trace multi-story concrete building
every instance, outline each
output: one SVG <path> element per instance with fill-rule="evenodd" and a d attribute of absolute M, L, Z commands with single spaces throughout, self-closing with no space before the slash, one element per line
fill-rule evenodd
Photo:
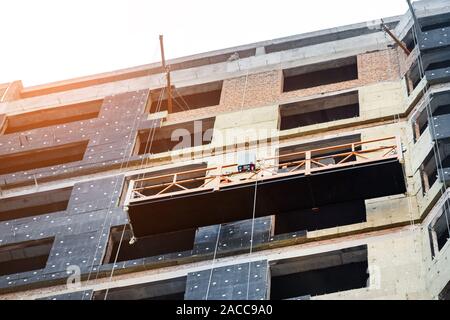
<path fill-rule="evenodd" d="M 20 81 L 0 85 L 0 299 L 449 299 L 450 275 L 449 220 L 447 183 L 450 179 L 450 2 L 429 0 L 414 2 L 416 22 L 410 12 L 382 21 L 372 21 L 201 54 L 169 61 L 172 83 L 170 96 L 162 64 L 158 63 L 33 87 L 22 87 Z"/>

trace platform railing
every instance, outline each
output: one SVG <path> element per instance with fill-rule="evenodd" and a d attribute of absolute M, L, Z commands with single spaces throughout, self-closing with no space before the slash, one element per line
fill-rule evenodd
<path fill-rule="evenodd" d="M 383 138 L 345 144 L 310 150 L 295 152 L 257 160 L 253 171 L 247 172 L 240 172 L 236 164 L 203 168 L 131 180 L 125 201 L 126 205 L 134 202 L 195 192 L 219 190 L 221 187 L 294 175 L 309 175 L 315 172 L 324 171 L 391 159 L 402 160 L 402 149 L 399 137 Z"/>

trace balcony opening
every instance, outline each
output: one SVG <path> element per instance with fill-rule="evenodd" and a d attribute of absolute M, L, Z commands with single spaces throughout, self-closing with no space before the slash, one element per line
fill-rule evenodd
<path fill-rule="evenodd" d="M 285 130 L 305 126 L 339 120 L 357 117 L 359 116 L 359 106 L 358 91 L 322 98 L 280 105 L 280 111 L 281 117 L 280 130 Z"/>
<path fill-rule="evenodd" d="M 48 258 L 51 249 L 55 238 L 49 238 L 45 239 L 24 242 L 8 245 L 0 246 L 0 276 L 36 270 L 45 268 Z"/>
<path fill-rule="evenodd" d="M 17 115 L 7 116 L 3 134 L 8 134 L 45 127 L 90 119 L 97 118 L 104 99 L 85 102 L 67 105 L 18 114 Z"/>
<path fill-rule="evenodd" d="M 193 250 L 196 229 L 190 229 L 160 234 L 139 237 L 133 244 L 130 244 L 132 233 L 128 225 L 126 226 L 120 226 L 111 228 L 110 236 L 106 252 L 103 263 L 105 264 L 117 262 L 133 260 L 137 259 Z M 116 254 L 120 244 L 119 255 Z"/>
<path fill-rule="evenodd" d="M 5 221 L 40 215 L 66 210 L 72 192 L 72 188 L 65 188 L 56 190 L 35 193 L 27 195 L 9 198 L 0 200 L 0 221 Z"/>
<path fill-rule="evenodd" d="M 148 153 L 154 154 L 204 145 L 209 144 L 212 139 L 215 117 L 181 123 L 148 130 L 143 130 L 138 133 L 135 150 L 138 155 Z"/>
<path fill-rule="evenodd" d="M 358 223 L 366 221 L 366 209 L 364 199 L 356 200 L 356 201 L 341 203 L 289 212 L 277 215 L 275 219 L 275 235 L 300 231 L 312 231 L 329 228 Z"/>
<path fill-rule="evenodd" d="M 307 296 L 314 296 L 367 287 L 369 276 L 368 271 L 367 246 L 360 246 L 350 248 L 296 258 L 281 260 L 270 266 L 271 275 L 270 300 L 291 299 L 297 299 Z"/>
<path fill-rule="evenodd" d="M 105 290 L 93 292 L 93 300 L 184 300 L 184 296 L 186 285 L 186 277 L 181 277 L 172 279 L 122 287 L 109 289 L 107 295 Z"/>
<path fill-rule="evenodd" d="M 79 142 L 73 143 L 58 146 L 10 154 L 0 156 L 0 175 L 5 174 L 41 168 L 50 166 L 63 164 L 82 160 L 84 156 L 88 143 L 88 141 L 83 141 Z"/>
<path fill-rule="evenodd" d="M 173 113 L 191 110 L 211 106 L 215 106 L 220 104 L 220 100 L 223 82 L 221 81 L 208 83 L 186 87 L 176 88 L 172 90 Z M 151 93 L 149 101 L 149 112 L 152 113 L 164 111 L 167 111 L 168 103 L 167 90 L 165 90 L 161 101 L 159 101 L 161 94 L 161 90 L 156 90 Z"/>
<path fill-rule="evenodd" d="M 358 79 L 358 69 L 356 56 L 352 56 L 352 57 L 330 61 L 283 70 L 284 81 L 283 88 L 283 92 L 286 92 L 303 89 L 347 81 Z"/>

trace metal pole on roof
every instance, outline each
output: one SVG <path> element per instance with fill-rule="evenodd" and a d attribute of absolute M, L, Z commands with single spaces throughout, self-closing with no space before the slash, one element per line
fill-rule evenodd
<path fill-rule="evenodd" d="M 170 72 L 170 66 L 166 65 L 164 49 L 163 36 L 164 35 L 159 35 L 161 55 L 162 65 L 166 73 L 167 86 L 168 98 L 168 114 L 172 113 L 173 108 L 172 101 L 172 96 Z"/>

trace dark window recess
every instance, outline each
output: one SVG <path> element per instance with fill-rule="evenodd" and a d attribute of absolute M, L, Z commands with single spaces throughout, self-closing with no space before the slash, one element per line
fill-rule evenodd
<path fill-rule="evenodd" d="M 55 125 L 90 119 L 98 117 L 103 100 L 92 101 L 86 102 L 39 110 L 38 111 L 28 112 L 7 117 L 6 122 L 6 127 L 4 134 L 19 132 L 39 128 Z"/>
<path fill-rule="evenodd" d="M 405 44 L 409 51 L 412 51 L 415 47 L 415 43 L 414 36 L 411 28 L 409 31 L 403 39 L 402 42 Z"/>
<path fill-rule="evenodd" d="M 48 239 L 37 240 L 8 245 L 0 246 L 0 276 L 36 270 L 45 268 L 54 239 L 55 238 L 46 238 Z"/>
<path fill-rule="evenodd" d="M 449 281 L 440 293 L 439 296 L 439 300 L 450 300 L 450 283 Z"/>
<path fill-rule="evenodd" d="M 180 277 L 167 280 L 136 285 L 124 287 L 109 289 L 107 295 L 105 290 L 94 292 L 93 296 L 93 300 L 184 300 L 184 296 L 186 285 L 186 277 Z"/>
<path fill-rule="evenodd" d="M 173 109 L 173 113 L 195 109 L 211 106 L 220 105 L 220 100 L 223 81 L 218 82 L 215 82 L 187 87 L 173 89 L 172 92 L 173 97 L 172 101 Z M 164 91 L 164 95 L 160 103 L 159 101 L 161 94 L 161 90 L 157 90 L 151 92 L 149 104 L 150 104 L 149 111 L 151 113 L 166 111 L 168 107 L 167 90 Z"/>
<path fill-rule="evenodd" d="M 140 154 L 150 153 L 153 154 L 170 151 L 177 149 L 186 148 L 209 144 L 212 138 L 212 133 L 214 126 L 215 118 L 208 118 L 194 121 L 171 125 L 149 130 L 139 131 L 136 143 L 135 153 Z"/>
<path fill-rule="evenodd" d="M 431 104 L 432 116 L 436 117 L 437 116 L 445 115 L 450 114 L 450 104 L 448 103 L 450 100 L 450 92 L 444 92 L 433 95 Z M 419 138 L 428 127 L 428 113 L 425 107 L 415 118 L 413 122 L 413 128 L 415 141 L 417 141 Z"/>
<path fill-rule="evenodd" d="M 285 130 L 310 125 L 345 119 L 357 117 L 359 116 L 359 106 L 358 91 L 352 92 L 329 97 L 280 105 L 280 110 L 281 118 L 280 129 Z"/>
<path fill-rule="evenodd" d="M 416 63 L 411 69 L 411 70 L 407 72 L 405 76 L 407 83 L 407 87 L 408 95 L 410 95 L 414 90 L 420 82 L 422 79 L 421 75 L 418 68 L 418 67 Z"/>
<path fill-rule="evenodd" d="M 437 221 L 437 225 L 435 225 L 435 230 L 437 234 L 438 246 L 439 250 L 441 250 L 450 237 L 449 234 L 448 230 L 449 226 L 447 223 L 446 218 L 445 216 L 441 216 L 441 218 Z"/>
<path fill-rule="evenodd" d="M 275 300 L 297 298 L 305 296 L 312 296 L 367 287 L 368 280 L 369 276 L 368 272 L 367 249 L 366 245 L 357 247 L 340 250 L 319 254 L 292 259 L 282 260 L 271 266 L 271 286 L 270 299 Z"/>
<path fill-rule="evenodd" d="M 303 230 L 310 231 L 358 223 L 366 221 L 366 210 L 364 198 L 350 202 L 336 203 L 330 205 L 305 209 L 289 212 L 283 212 L 275 216 L 275 234 L 282 234 L 301 231 Z M 333 155 L 339 155 L 332 158 L 326 158 L 319 161 L 327 165 L 335 164 L 347 157 L 346 153 L 351 152 L 353 148 L 348 144 L 356 143 L 354 150 L 361 150 L 361 146 L 357 144 L 362 138 L 357 134 L 303 144 L 280 148 L 278 151 L 280 158 L 279 165 L 280 163 L 279 172 L 288 172 L 297 166 L 297 162 L 305 159 L 303 151 L 318 150 L 311 153 L 311 157 L 323 157 Z M 356 156 L 350 156 L 345 161 L 352 161 L 356 160 Z M 320 149 L 334 146 L 333 151 L 325 150 Z M 320 166 L 312 163 L 312 168 Z M 335 147 L 341 145 L 340 149 Z"/>
<path fill-rule="evenodd" d="M 143 237 L 139 237 L 132 245 L 129 242 L 132 236 L 131 230 L 127 226 L 124 231 L 124 226 L 119 226 L 111 229 L 108 245 L 104 260 L 104 264 L 113 263 L 117 257 L 117 261 L 118 262 L 173 253 L 188 251 L 193 249 L 195 235 L 196 229 L 191 229 L 161 234 L 159 234 Z M 124 232 L 118 256 L 117 251 L 123 233 Z"/>
<path fill-rule="evenodd" d="M 283 71 L 284 79 L 283 92 L 309 88 L 324 85 L 346 81 L 358 79 L 358 73 L 357 60 L 355 56 L 353 57 L 319 63 L 285 70 Z"/>
<path fill-rule="evenodd" d="M 435 234 L 435 240 L 439 251 L 441 250 L 449 239 L 450 237 L 449 231 L 450 227 L 450 215 L 448 207 L 448 203 L 447 202 L 441 216 L 436 220 L 432 227 L 432 232 L 436 233 Z"/>
<path fill-rule="evenodd" d="M 421 30 L 424 32 L 437 29 L 442 28 L 450 27 L 450 13 L 442 13 L 444 14 L 435 15 L 419 18 L 419 22 L 421 26 Z"/>
<path fill-rule="evenodd" d="M 421 165 L 420 170 L 422 182 L 422 188 L 424 194 L 431 188 L 438 178 L 438 165 L 436 161 L 436 153 L 434 147 L 429 153 Z M 439 154 L 439 158 L 441 161 L 439 167 L 446 168 L 450 168 L 450 139 L 443 139 L 438 142 Z"/>
<path fill-rule="evenodd" d="M 427 111 L 425 108 L 417 117 L 414 121 L 413 124 L 413 129 L 415 142 L 418 140 L 423 133 L 428 127 L 428 116 Z"/>
<path fill-rule="evenodd" d="M 72 188 L 66 188 L 62 189 L 35 193 L 28 195 L 4 199 L 0 200 L 0 221 L 5 221 L 39 215 L 66 210 L 71 194 Z"/>
<path fill-rule="evenodd" d="M 366 221 L 366 209 L 364 199 L 350 202 L 341 203 L 320 207 L 285 213 L 276 215 L 275 222 L 275 234 L 281 234 L 295 232 L 303 230 L 311 231 L 328 228 L 358 223 Z"/>
<path fill-rule="evenodd" d="M 448 60 L 447 60 L 431 63 L 428 65 L 425 71 L 428 71 L 437 69 L 446 68 L 450 67 L 450 59 Z"/>
<path fill-rule="evenodd" d="M 425 194 L 433 185 L 436 182 L 437 178 L 437 168 L 435 154 L 434 150 L 431 150 L 427 157 L 425 159 L 420 168 L 421 175 L 422 189 L 423 193 Z"/>
<path fill-rule="evenodd" d="M 443 115 L 450 114 L 450 104 L 445 104 L 447 105 L 442 105 L 437 108 L 433 113 L 433 116 L 438 116 Z"/>
<path fill-rule="evenodd" d="M 16 172 L 41 168 L 50 166 L 63 164 L 82 160 L 84 156 L 88 143 L 88 141 L 84 141 L 80 142 L 62 145 L 55 147 L 45 148 L 29 151 L 4 155 L 0 156 L 0 174 L 6 174 Z"/>

